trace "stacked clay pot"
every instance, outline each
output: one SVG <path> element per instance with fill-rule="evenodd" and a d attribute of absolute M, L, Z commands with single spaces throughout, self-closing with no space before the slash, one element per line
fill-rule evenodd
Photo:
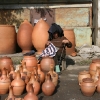
<path fill-rule="evenodd" d="M 49 36 L 48 32 L 49 28 L 49 25 L 41 18 L 34 27 L 32 34 L 32 42 L 37 51 L 37 54 L 41 54 L 42 52 L 45 48 L 45 46 L 48 40 Z"/>
<path fill-rule="evenodd" d="M 23 54 L 24 53 L 31 51 L 33 46 L 32 43 L 32 36 L 33 26 L 27 21 L 29 20 L 24 20 L 19 27 L 19 29 L 17 35 L 17 42 L 19 46 L 22 50 Z"/>
<path fill-rule="evenodd" d="M 67 55 L 76 56 L 77 54 L 75 50 L 76 42 L 75 43 L 75 38 L 74 29 L 65 29 L 67 30 L 63 29 L 64 33 L 64 36 L 72 43 L 72 47 L 70 48 L 66 47 L 66 53 Z"/>
<path fill-rule="evenodd" d="M 16 35 L 17 35 L 15 30 L 15 26 L 13 25 L 0 25 L 0 54 L 12 54 L 16 52 Z"/>

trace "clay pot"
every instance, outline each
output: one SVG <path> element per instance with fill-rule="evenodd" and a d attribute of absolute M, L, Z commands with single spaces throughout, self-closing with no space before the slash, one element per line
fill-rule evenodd
<path fill-rule="evenodd" d="M 32 42 L 37 51 L 37 54 L 41 54 L 42 52 L 45 48 L 45 46 L 48 40 L 49 36 L 48 32 L 49 28 L 49 25 L 41 18 L 38 22 L 34 27 L 32 34 Z"/>
<path fill-rule="evenodd" d="M 27 94 L 24 98 L 24 100 L 38 100 L 38 98 L 34 93 L 34 89 L 32 84 L 28 84 L 29 89 Z"/>
<path fill-rule="evenodd" d="M 51 80 L 51 77 L 49 73 L 48 73 L 46 77 L 48 78 L 45 80 L 45 81 L 42 85 L 42 91 L 46 96 L 50 96 L 54 93 L 55 89 L 55 85 L 54 84 Z"/>
<path fill-rule="evenodd" d="M 70 48 L 69 49 L 66 45 L 66 53 L 67 55 L 76 56 L 77 54 L 75 50 L 76 42 L 75 43 L 75 38 L 74 29 L 65 29 L 67 30 L 63 29 L 64 33 L 64 36 L 72 43 L 72 47 Z"/>
<path fill-rule="evenodd" d="M 41 69 L 45 74 L 50 71 L 50 66 L 52 63 L 53 67 L 52 65 L 53 69 L 55 66 L 55 62 L 53 58 L 51 57 L 43 57 L 40 63 L 41 67 Z"/>
<path fill-rule="evenodd" d="M 93 59 L 91 63 L 90 64 L 89 68 L 91 76 L 92 75 L 94 75 L 97 68 L 98 67 L 100 67 L 100 59 Z"/>
<path fill-rule="evenodd" d="M 97 87 L 96 90 L 99 94 L 100 92 L 100 77 L 99 75 L 98 81 L 96 83 Z"/>
<path fill-rule="evenodd" d="M 13 62 L 11 58 L 6 56 L 2 57 L 0 59 L 0 68 L 2 71 L 2 68 L 6 68 L 8 71 L 9 73 L 11 70 L 10 65 L 13 65 Z"/>
<path fill-rule="evenodd" d="M 43 71 L 41 70 L 41 66 L 42 65 L 38 64 L 38 71 L 37 69 L 38 73 L 39 77 L 40 75 L 40 79 L 41 83 L 43 83 L 45 79 L 45 75 Z"/>
<path fill-rule="evenodd" d="M 11 82 L 11 86 L 13 86 L 13 91 L 14 95 L 21 95 L 23 92 L 25 88 L 25 83 L 21 78 L 21 76 L 18 70 L 17 73 L 17 74 L 14 80 Z"/>
<path fill-rule="evenodd" d="M 96 85 L 97 86 L 94 82 L 93 79 L 89 78 L 84 78 L 80 84 L 79 83 L 82 93 L 84 94 L 82 95 L 88 96 L 92 96 L 94 93 L 96 89 Z"/>
<path fill-rule="evenodd" d="M 2 70 L 2 76 L 0 78 L 0 94 L 6 94 L 8 92 L 10 83 L 11 83 L 10 79 L 7 77 L 7 73 L 5 68 L 3 69 Z"/>
<path fill-rule="evenodd" d="M 0 54 L 12 54 L 16 52 L 16 35 L 17 35 L 15 30 L 15 26 L 13 25 L 0 25 Z"/>
<path fill-rule="evenodd" d="M 27 82 L 26 89 L 28 92 L 29 90 L 29 89 L 28 85 L 31 84 L 32 84 L 32 85 L 34 89 L 34 94 L 37 95 L 38 95 L 38 94 L 40 90 L 40 84 L 35 78 L 34 74 L 33 75 L 32 73 L 31 78 L 29 82 L 28 84 Z"/>
<path fill-rule="evenodd" d="M 13 93 L 13 87 L 11 86 L 9 86 L 9 92 L 8 97 L 4 100 L 16 100 L 16 98 Z"/>
<path fill-rule="evenodd" d="M 37 60 L 35 56 L 24 56 L 22 62 L 22 63 L 26 62 L 26 67 L 28 71 L 32 72 L 34 67 L 37 67 Z"/>
<path fill-rule="evenodd" d="M 27 21 L 29 20 L 24 20 L 19 27 L 19 29 L 17 35 L 17 42 L 19 46 L 22 50 L 23 54 L 24 53 L 28 52 L 32 50 L 32 36 L 33 26 Z"/>
<path fill-rule="evenodd" d="M 79 72 L 78 79 L 79 83 L 81 83 L 83 78 L 91 78 L 91 76 L 89 72 L 90 71 L 84 71 L 86 70 Z"/>

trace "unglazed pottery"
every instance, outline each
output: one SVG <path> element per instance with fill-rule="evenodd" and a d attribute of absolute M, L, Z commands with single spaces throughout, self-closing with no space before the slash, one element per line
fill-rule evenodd
<path fill-rule="evenodd" d="M 49 28 L 49 25 L 41 18 L 34 27 L 32 34 L 32 42 L 37 51 L 37 54 L 41 54 L 42 52 L 45 48 L 45 46 L 48 40 L 49 36 L 48 32 Z"/>

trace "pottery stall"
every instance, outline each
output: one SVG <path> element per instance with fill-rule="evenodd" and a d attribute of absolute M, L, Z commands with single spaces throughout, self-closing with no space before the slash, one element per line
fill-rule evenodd
<path fill-rule="evenodd" d="M 17 69 L 15 69 L 13 62 L 11 58 L 6 56 L 7 57 L 1 57 L 0 60 L 0 95 L 7 94 L 9 94 L 8 95 L 5 100 L 15 99 L 22 100 L 23 100 L 23 98 L 17 98 L 19 97 L 25 93 L 27 93 L 24 97 L 24 100 L 30 100 L 34 97 L 35 99 L 33 100 L 38 100 L 38 94 L 41 92 L 43 92 L 44 95 L 49 96 L 53 95 L 58 84 L 58 75 L 54 70 L 54 68 L 55 64 L 53 59 L 48 57 L 44 58 L 42 62 L 40 64 L 36 63 L 38 62 L 35 56 L 24 56 Z M 45 67 L 46 65 L 48 68 L 47 70 Z M 46 69 L 46 74 L 45 72 Z M 43 67 L 44 65 L 44 69 Z"/>
<path fill-rule="evenodd" d="M 89 96 L 89 97 L 94 95 L 95 91 L 96 92 L 100 93 L 100 59 L 93 59 L 89 66 L 89 68 L 90 69 L 79 72 L 78 79 L 79 84 L 80 88 L 81 91 L 83 95 L 88 96 Z"/>

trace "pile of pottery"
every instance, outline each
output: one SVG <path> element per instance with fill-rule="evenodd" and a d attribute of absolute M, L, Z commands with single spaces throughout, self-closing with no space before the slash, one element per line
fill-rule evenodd
<path fill-rule="evenodd" d="M 78 79 L 79 84 L 81 91 L 83 94 L 83 95 L 87 96 L 91 96 L 97 91 L 99 94 L 100 92 L 100 59 L 93 59 L 91 63 L 90 62 L 89 70 L 86 70 L 79 72 Z"/>
<path fill-rule="evenodd" d="M 37 62 L 38 62 L 35 56 L 34 55 L 32 56 L 24 56 L 22 60 L 18 70 L 15 70 L 14 67 L 12 60 L 10 57 L 1 57 L 0 60 L 0 94 L 5 94 L 9 92 L 9 94 L 7 98 L 4 100 L 23 100 L 22 98 L 16 98 L 16 96 L 20 96 L 21 95 L 26 91 L 27 93 L 25 97 L 24 96 L 24 100 L 29 100 L 33 100 L 34 97 L 34 100 L 38 100 L 38 98 L 37 96 L 40 92 L 41 89 L 44 94 L 44 95 L 49 96 L 53 94 L 55 90 L 58 83 L 58 75 L 54 70 L 55 63 L 54 62 L 53 58 L 49 57 L 44 57 L 39 65 Z M 41 69 L 42 67 L 42 71 Z"/>

